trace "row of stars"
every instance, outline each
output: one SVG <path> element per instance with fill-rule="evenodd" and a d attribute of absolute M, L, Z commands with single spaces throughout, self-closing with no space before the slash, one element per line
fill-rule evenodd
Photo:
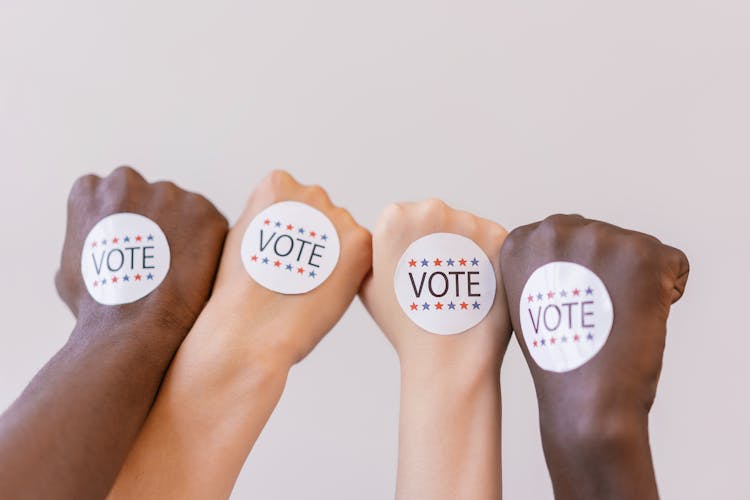
<path fill-rule="evenodd" d="M 533 302 L 536 297 L 536 301 L 542 301 L 545 297 L 545 295 L 547 299 L 553 299 L 556 295 L 564 298 L 568 296 L 568 291 L 562 290 L 557 294 L 553 291 L 549 291 L 545 294 L 541 293 L 539 293 L 535 296 L 531 294 L 527 297 L 527 302 Z M 577 288 L 575 288 L 569 293 L 576 297 L 581 296 L 579 295 L 583 292 Z M 587 296 L 593 295 L 593 291 L 591 287 L 587 287 L 584 292 Z"/>
<path fill-rule="evenodd" d="M 111 283 L 116 284 L 119 282 L 131 282 L 130 276 L 126 274 L 119 278 L 117 276 L 113 276 L 109 281 Z M 97 280 L 93 281 L 93 287 L 102 286 L 106 285 L 108 282 L 106 278 L 101 280 Z M 134 281 L 142 281 L 143 277 L 141 274 L 136 274 L 132 277 Z M 148 273 L 145 277 L 146 280 L 153 280 L 154 278 L 153 273 Z"/>
<path fill-rule="evenodd" d="M 460 266 L 467 266 L 467 262 L 471 263 L 471 266 L 478 266 L 479 262 L 478 259 L 474 258 L 469 261 L 463 258 L 456 260 L 450 258 L 443 260 L 437 258 L 431 261 L 424 258 L 418 261 L 412 258 L 409 262 L 409 267 L 417 267 L 418 262 L 421 266 L 419 267 L 429 267 L 431 263 L 435 267 L 442 267 L 444 262 L 448 267 L 453 267 L 456 262 Z"/>
<path fill-rule="evenodd" d="M 539 341 L 535 340 L 532 343 L 533 347 L 536 347 L 548 345 L 554 345 L 559 341 L 554 337 L 550 337 L 548 343 L 544 338 Z M 578 342 L 582 340 L 581 336 L 575 333 L 572 338 L 572 342 Z M 588 341 L 593 341 L 594 335 L 590 332 L 584 337 Z M 562 343 L 568 343 L 568 338 L 565 334 L 558 340 Z"/>
<path fill-rule="evenodd" d="M 290 271 L 295 271 L 295 266 L 289 263 L 285 264 L 278 260 L 271 262 L 268 257 L 264 257 L 259 261 L 263 264 L 267 264 L 272 263 L 273 267 Z M 302 267 L 296 267 L 296 273 L 302 275 L 306 273 L 305 269 Z M 316 278 L 317 274 L 314 270 L 307 272 L 307 275 L 312 278 Z M 258 262 L 258 256 L 254 254 L 251 258 L 251 262 Z"/>
<path fill-rule="evenodd" d="M 121 241 L 128 244 L 131 240 L 129 236 L 125 236 L 122 240 L 116 237 L 111 239 L 111 244 L 117 244 Z M 102 246 L 106 246 L 109 240 L 103 239 L 100 241 L 93 240 L 90 247 L 97 247 L 100 243 Z M 143 238 L 141 235 L 136 235 L 134 239 L 136 243 L 137 242 L 141 242 Z M 149 234 L 146 238 L 147 241 L 153 241 L 154 239 L 153 235 Z"/>
<path fill-rule="evenodd" d="M 275 221 L 273 224 L 274 227 L 279 228 L 285 227 L 286 230 L 290 231 L 294 231 L 295 227 L 291 224 L 283 225 L 281 221 Z M 296 233 L 304 235 L 306 233 L 305 228 L 299 227 L 296 229 Z M 319 234 L 315 231 L 307 231 L 307 233 L 310 237 L 314 238 Z M 262 222 L 266 226 L 271 226 L 273 222 L 267 218 Z M 320 237 L 322 241 L 327 241 L 328 237 L 326 234 L 322 234 Z"/>
<path fill-rule="evenodd" d="M 461 310 L 469 310 L 468 306 L 472 306 L 472 310 L 480 309 L 480 304 L 476 300 L 474 303 L 470 304 L 464 301 L 458 304 L 451 302 L 444 304 L 439 301 L 433 304 L 430 304 L 426 302 L 420 305 L 413 302 L 414 303 L 409 304 L 410 311 L 427 310 L 431 310 L 431 307 L 434 307 L 434 310 L 443 310 L 447 307 L 448 310 L 456 310 L 456 307 L 459 306 Z"/>

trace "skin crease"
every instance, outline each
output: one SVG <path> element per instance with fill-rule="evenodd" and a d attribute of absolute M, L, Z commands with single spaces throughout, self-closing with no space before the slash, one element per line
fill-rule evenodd
<path fill-rule="evenodd" d="M 499 377 L 501 362 L 510 338 L 511 329 L 501 276 L 496 265 L 497 291 L 492 309 L 479 324 L 458 335 L 436 335 L 421 329 L 404 314 L 396 300 L 393 279 L 398 260 L 409 245 L 420 237 L 437 232 L 456 233 L 472 239 L 494 261 L 499 251 L 507 232 L 498 224 L 449 207 L 439 199 L 421 202 L 389 205 L 379 218 L 373 234 L 373 271 L 362 288 L 361 297 L 368 310 L 395 348 L 401 364 L 401 399 L 398 472 L 396 498 L 407 500 L 497 499 L 501 497 L 501 411 Z"/>
<path fill-rule="evenodd" d="M 208 298 L 227 228 L 226 219 L 201 195 L 186 192 L 169 182 L 147 183 L 135 170 L 121 166 L 104 179 L 91 175 L 77 179 L 69 196 L 67 230 L 60 268 L 55 280 L 58 292 L 77 318 L 76 326 L 66 344 L 38 373 L 20 396 L 0 418 L 0 490 L 3 498 L 23 499 L 56 498 L 86 499 L 104 497 L 110 488 L 150 407 L 169 362 Z M 88 232 L 102 217 L 119 212 L 134 212 L 148 217 L 159 225 L 168 239 L 172 257 L 170 269 L 164 281 L 149 295 L 133 303 L 113 306 L 101 305 L 90 297 L 82 280 L 80 268 L 81 250 Z"/>
<path fill-rule="evenodd" d="M 289 369 L 305 357 L 335 324 L 351 303 L 371 265 L 371 237 L 369 232 L 357 224 L 347 211 L 333 205 L 322 187 L 300 185 L 287 172 L 274 171 L 257 186 L 238 222 L 229 232 L 212 297 L 174 359 L 151 412 L 110 494 L 110 498 L 166 499 L 212 499 L 228 497 L 245 460 L 281 395 Z M 256 214 L 273 203 L 288 200 L 300 201 L 320 210 L 331 220 L 339 236 L 341 252 L 336 268 L 320 286 L 305 294 L 286 295 L 271 291 L 256 283 L 245 270 L 240 258 L 241 241 L 248 225 Z"/>
<path fill-rule="evenodd" d="M 684 291 L 689 270 L 688 260 L 680 250 L 661 244 L 655 237 L 574 215 L 553 215 L 542 221 L 521 227 L 510 233 L 502 249 L 500 259 L 514 329 L 535 383 L 537 393 L 543 446 L 556 499 L 656 499 L 658 494 L 648 440 L 648 414 L 654 400 L 661 367 L 666 335 L 666 323 L 671 304 L 677 301 Z M 569 261 L 583 265 L 599 276 L 608 289 L 614 307 L 614 321 L 608 340 L 599 352 L 585 364 L 569 372 L 557 373 L 541 369 L 531 357 L 522 336 L 519 319 L 519 299 L 524 286 L 533 270 L 551 261 Z"/>

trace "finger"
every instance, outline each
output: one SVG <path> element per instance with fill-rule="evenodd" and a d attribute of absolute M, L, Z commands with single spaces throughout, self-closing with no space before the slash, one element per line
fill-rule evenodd
<path fill-rule="evenodd" d="M 674 247 L 664 245 L 668 257 L 668 261 L 674 277 L 674 283 L 672 293 L 672 302 L 673 304 L 679 300 L 684 293 L 690 269 L 689 261 L 684 252 Z"/>

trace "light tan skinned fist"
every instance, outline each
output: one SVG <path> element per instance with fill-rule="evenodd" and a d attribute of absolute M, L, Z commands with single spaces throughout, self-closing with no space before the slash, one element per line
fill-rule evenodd
<path fill-rule="evenodd" d="M 248 323 L 246 335 L 258 335 L 246 340 L 261 352 L 282 354 L 292 365 L 305 357 L 342 316 L 355 296 L 365 275 L 371 270 L 371 236 L 368 230 L 358 224 L 347 210 L 334 205 L 324 189 L 318 186 L 304 186 L 284 171 L 273 171 L 260 182 L 248 200 L 245 210 L 228 234 L 213 294 L 222 299 L 218 302 L 226 305 L 229 314 L 241 314 Z M 297 295 L 286 295 L 266 289 L 251 278 L 243 266 L 240 251 L 243 236 L 251 220 L 264 208 L 281 201 L 298 201 L 313 207 L 323 213 L 334 225 L 340 239 L 340 255 L 337 265 L 325 282 L 309 292 Z"/>

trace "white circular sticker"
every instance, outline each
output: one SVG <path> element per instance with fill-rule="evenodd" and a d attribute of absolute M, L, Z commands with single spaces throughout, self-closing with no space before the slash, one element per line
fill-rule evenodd
<path fill-rule="evenodd" d="M 244 267 L 253 279 L 266 288 L 285 294 L 298 294 L 305 293 L 315 288 L 325 281 L 334 269 L 338 261 L 340 250 L 339 238 L 333 224 L 323 213 L 312 207 L 303 203 L 294 201 L 284 201 L 272 205 L 261 211 L 250 223 L 244 235 L 241 246 L 241 257 Z"/>
<path fill-rule="evenodd" d="M 527 281 L 520 298 L 520 321 L 525 343 L 535 362 L 543 369 L 558 372 L 565 372 L 581 366 L 597 354 L 608 338 L 613 322 L 613 306 L 606 287 L 599 277 L 586 267 L 570 262 L 552 262 L 541 266 L 533 272 Z"/>
<path fill-rule="evenodd" d="M 149 294 L 162 282 L 170 268 L 170 249 L 165 235 L 159 226 L 149 218 L 135 213 L 116 213 L 103 218 L 91 229 L 84 243 L 81 259 L 81 272 L 88 291 L 97 302 L 107 305 L 131 303 Z"/>
<path fill-rule="evenodd" d="M 496 290 L 496 281 L 494 269 L 487 256 L 475 242 L 463 236 L 450 233 L 433 233 L 414 241 L 406 250 L 399 260 L 394 277 L 394 286 L 397 299 L 402 309 L 411 320 L 426 331 L 443 335 L 458 334 L 478 324 L 486 315 L 493 304 Z"/>

